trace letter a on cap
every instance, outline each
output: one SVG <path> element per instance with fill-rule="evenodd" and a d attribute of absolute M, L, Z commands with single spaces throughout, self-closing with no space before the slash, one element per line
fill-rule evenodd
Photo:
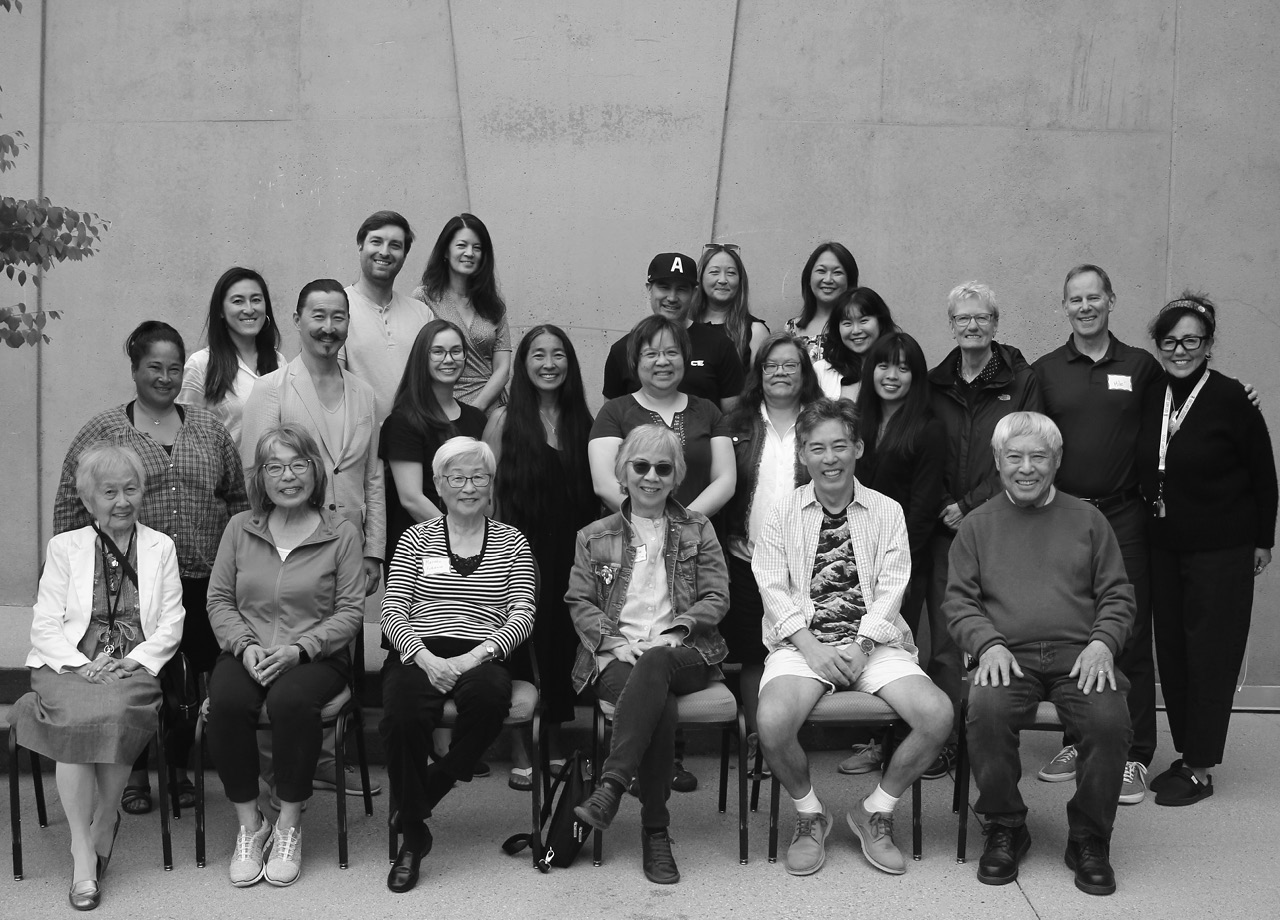
<path fill-rule="evenodd" d="M 682 263 L 682 259 L 678 256 L 674 258 L 670 271 L 674 273 L 684 274 Z"/>

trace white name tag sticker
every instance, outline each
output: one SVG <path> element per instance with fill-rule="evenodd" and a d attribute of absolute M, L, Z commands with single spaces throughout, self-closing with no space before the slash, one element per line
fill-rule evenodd
<path fill-rule="evenodd" d="M 448 557 L 440 556 L 428 556 L 423 558 L 422 563 L 422 574 L 426 576 L 448 574 L 450 570 L 450 561 Z"/>
<path fill-rule="evenodd" d="M 1110 390 L 1132 391 L 1131 375 L 1108 375 L 1108 386 Z"/>
<path fill-rule="evenodd" d="M 647 561 L 647 545 L 642 544 L 636 547 L 635 559 L 634 561 L 638 563 Z"/>

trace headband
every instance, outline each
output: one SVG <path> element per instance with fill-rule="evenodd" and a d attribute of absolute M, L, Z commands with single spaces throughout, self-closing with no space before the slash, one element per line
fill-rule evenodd
<path fill-rule="evenodd" d="M 1212 319 L 1209 315 L 1208 311 L 1203 305 L 1191 300 L 1181 299 L 1168 303 L 1161 311 L 1161 313 L 1180 308 L 1188 309 Z"/>

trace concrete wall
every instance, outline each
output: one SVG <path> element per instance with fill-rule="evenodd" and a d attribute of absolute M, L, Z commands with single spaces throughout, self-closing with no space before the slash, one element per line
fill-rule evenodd
<path fill-rule="evenodd" d="M 1260 387 L 1271 427 L 1280 428 L 1276 279 L 1280 160 L 1277 154 L 1280 8 L 1267 0 L 1207 4 L 1157 0 L 1066 0 L 1053 4 L 985 0 L 824 0 L 788 5 L 752 0 L 521 3 L 402 0 L 210 3 L 142 0 L 124 4 L 30 0 L 21 16 L 0 13 L 0 112 L 34 142 L 21 171 L 0 181 L 31 193 L 42 163 L 45 193 L 113 220 L 99 257 L 49 274 L 44 305 L 68 311 L 50 346 L 0 357 L 7 410 L 0 456 L 10 477 L 0 585 L 0 664 L 19 660 L 58 468 L 68 440 L 87 415 L 130 394 L 121 339 L 143 317 L 166 317 L 197 347 L 211 284 L 226 266 L 245 262 L 264 271 L 285 314 L 301 284 L 315 276 L 355 277 L 354 228 L 375 207 L 401 209 L 420 233 L 401 283 L 409 288 L 442 221 L 467 207 L 487 219 L 515 327 L 553 319 L 569 328 L 583 356 L 589 389 L 597 391 L 606 346 L 643 313 L 643 270 L 658 249 L 697 251 L 707 239 L 740 242 L 752 278 L 753 308 L 776 328 L 799 307 L 799 267 L 819 239 L 839 238 L 855 252 L 864 273 L 935 360 L 950 346 L 944 315 L 945 291 L 969 277 L 989 281 L 1003 298 L 1001 337 L 1035 357 L 1068 334 L 1058 303 L 1065 268 L 1085 259 L 1106 265 L 1118 288 L 1117 334 L 1139 344 L 1149 315 L 1186 284 L 1208 290 L 1223 307 L 1215 365 Z M 1260 581 L 1250 684 L 1280 686 L 1280 575 L 1270 572 Z"/>

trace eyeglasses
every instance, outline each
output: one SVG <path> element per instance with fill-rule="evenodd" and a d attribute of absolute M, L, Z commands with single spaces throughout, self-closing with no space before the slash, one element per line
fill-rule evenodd
<path fill-rule="evenodd" d="M 1163 352 L 1172 353 L 1180 346 L 1187 352 L 1197 351 L 1204 343 L 1207 337 L 1193 335 L 1179 338 L 1168 337 L 1161 340 L 1158 344 L 1158 348 Z"/>
<path fill-rule="evenodd" d="M 283 476 L 286 467 L 296 476 L 303 476 L 311 469 L 312 461 L 308 459 L 297 459 L 287 464 L 276 462 L 269 462 L 263 465 L 263 471 L 274 479 Z"/>
<path fill-rule="evenodd" d="M 461 489 L 469 482 L 473 484 L 476 488 L 483 488 L 488 486 L 492 480 L 492 475 L 487 473 L 482 473 L 469 476 L 457 475 L 450 475 L 445 477 L 445 480 L 450 487 L 457 489 Z"/>
<path fill-rule="evenodd" d="M 781 363 L 775 362 L 767 362 L 762 365 L 762 369 L 765 374 L 775 374 L 780 372 L 788 376 L 794 374 L 799 370 L 800 366 L 799 362 L 785 362 Z"/>
<path fill-rule="evenodd" d="M 740 253 L 740 246 L 736 244 L 716 243 L 708 243 L 703 245 L 703 254 L 724 251 L 728 251 L 736 253 Z"/>
<path fill-rule="evenodd" d="M 665 462 L 651 463 L 645 460 L 634 460 L 629 463 L 636 474 L 643 477 L 649 473 L 651 468 L 659 478 L 664 478 L 672 475 L 674 471 L 674 465 L 669 462 Z"/>
<path fill-rule="evenodd" d="M 963 314 L 953 316 L 951 322 L 958 328 L 962 329 L 967 328 L 972 323 L 976 322 L 980 328 L 986 328 L 990 326 L 993 321 L 993 314 L 989 313 L 983 313 L 981 314 Z"/>
<path fill-rule="evenodd" d="M 446 356 L 455 360 L 461 360 L 465 355 L 465 348 L 460 346 L 455 348 L 447 349 L 440 347 L 433 347 L 429 349 L 429 354 L 432 359 L 438 361 L 442 361 Z"/>

